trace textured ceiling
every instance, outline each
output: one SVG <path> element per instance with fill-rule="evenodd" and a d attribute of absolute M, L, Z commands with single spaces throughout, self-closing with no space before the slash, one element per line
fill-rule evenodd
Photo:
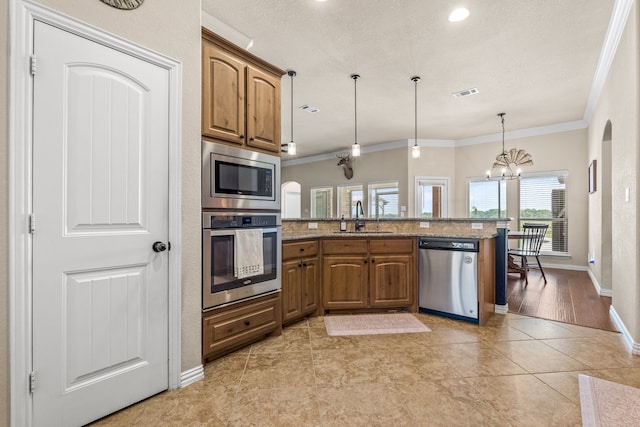
<path fill-rule="evenodd" d="M 506 132 L 582 120 L 612 11 L 614 0 L 441 0 L 326 0 L 202 0 L 202 10 L 253 40 L 252 53 L 281 68 L 298 72 L 294 80 L 294 139 L 298 146 L 298 157 L 347 149 L 354 140 L 354 83 L 350 75 L 357 72 L 358 142 L 363 146 L 414 138 L 414 83 L 409 79 L 416 74 L 422 78 L 418 85 L 418 140 L 458 140 L 501 132 L 498 112 L 506 112 Z M 290 141 L 290 78 L 284 75 L 282 96 L 282 142 Z M 448 13 L 458 4 L 470 8 L 470 18 L 458 23 L 447 22 Z M 480 91 L 477 95 L 455 99 L 451 93 L 474 87 Z M 320 108 L 319 113 L 311 114 L 298 108 L 305 104 Z"/>

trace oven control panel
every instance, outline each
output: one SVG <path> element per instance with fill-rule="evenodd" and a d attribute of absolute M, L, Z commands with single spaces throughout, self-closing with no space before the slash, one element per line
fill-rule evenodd
<path fill-rule="evenodd" d="M 203 228 L 219 229 L 224 228 L 246 228 L 261 227 L 259 228 L 278 226 L 280 225 L 280 216 L 276 214 L 244 215 L 238 215 L 232 214 L 228 215 L 224 214 L 215 214 L 207 213 L 203 215 Z"/>

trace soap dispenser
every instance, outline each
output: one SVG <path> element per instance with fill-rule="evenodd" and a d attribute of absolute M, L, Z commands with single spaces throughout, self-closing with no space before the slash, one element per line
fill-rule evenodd
<path fill-rule="evenodd" d="M 342 215 L 340 225 L 340 231 L 342 232 L 346 232 L 347 230 L 347 223 L 344 218 L 344 215 Z"/>

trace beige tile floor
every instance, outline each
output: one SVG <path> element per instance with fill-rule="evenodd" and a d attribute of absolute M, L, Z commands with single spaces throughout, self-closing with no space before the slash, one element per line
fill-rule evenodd
<path fill-rule="evenodd" d="M 282 336 L 265 340 L 205 365 L 205 379 L 179 390 L 165 392 L 99 421 L 93 426 L 449 426 L 580 426 L 581 420 L 577 374 L 582 373 L 640 388 L 640 356 L 631 355 L 620 334 L 518 315 L 494 315 L 486 327 L 429 315 L 415 315 L 433 331 L 428 333 L 342 337 L 327 337 L 322 318 L 311 318 L 286 328 Z"/>

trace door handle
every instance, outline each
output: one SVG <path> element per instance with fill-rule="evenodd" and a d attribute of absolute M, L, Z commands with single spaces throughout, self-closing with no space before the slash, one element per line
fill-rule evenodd
<path fill-rule="evenodd" d="M 152 248 L 154 252 L 162 252 L 166 250 L 167 250 L 167 245 L 164 243 L 160 241 L 157 241 L 153 243 Z"/>

